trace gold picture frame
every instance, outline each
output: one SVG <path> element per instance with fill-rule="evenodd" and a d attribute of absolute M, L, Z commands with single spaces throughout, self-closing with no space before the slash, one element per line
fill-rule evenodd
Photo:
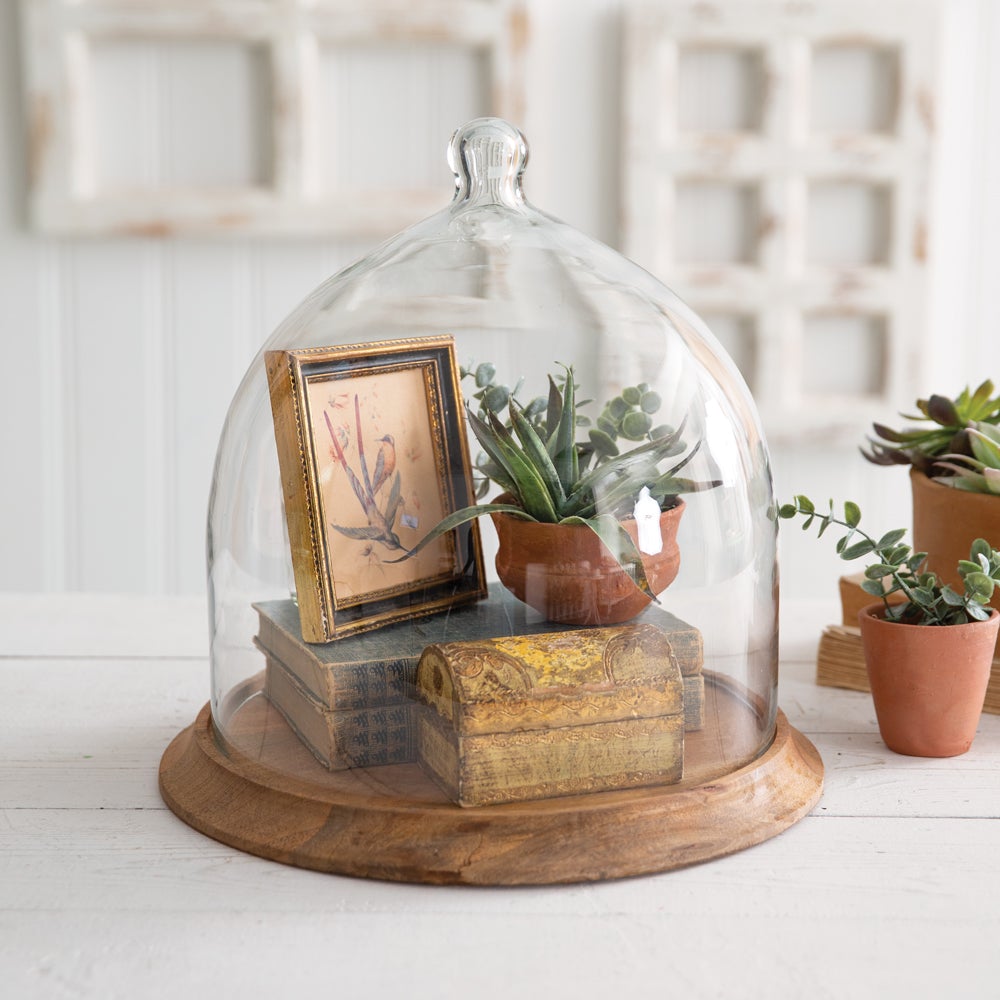
<path fill-rule="evenodd" d="M 453 338 L 440 336 L 315 348 L 267 351 L 265 355 L 285 509 L 303 638 L 309 642 L 326 642 L 482 598 L 486 593 L 481 541 L 475 522 L 447 533 L 410 558 L 403 558 L 445 515 L 475 502 Z"/>

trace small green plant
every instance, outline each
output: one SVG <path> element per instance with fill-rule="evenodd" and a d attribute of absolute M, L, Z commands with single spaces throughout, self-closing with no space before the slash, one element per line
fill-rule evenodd
<path fill-rule="evenodd" d="M 933 477 L 937 482 L 965 491 L 1000 495 L 1000 428 L 983 422 L 977 422 L 967 429 L 968 440 L 972 454 L 946 454 L 934 465 L 938 469 L 945 469 L 947 474 Z"/>
<path fill-rule="evenodd" d="M 475 378 L 477 411 L 467 402 L 466 406 L 471 428 L 483 450 L 475 464 L 481 477 L 476 497 L 484 496 L 492 482 L 507 494 L 506 501 L 469 506 L 444 518 L 404 559 L 446 532 L 485 514 L 504 513 L 523 519 L 546 523 L 584 526 L 595 532 L 644 592 L 651 594 L 638 550 L 620 520 L 630 515 L 644 487 L 663 511 L 675 505 L 680 494 L 713 488 L 719 481 L 699 482 L 677 475 L 698 453 L 700 441 L 687 448 L 682 439 L 684 426 L 654 425 L 652 417 L 662 402 L 646 385 L 627 388 L 604 407 L 595 427 L 591 427 L 585 440 L 577 440 L 577 427 L 590 427 L 590 420 L 578 413 L 578 389 L 572 366 L 565 366 L 560 377 L 549 376 L 548 394 L 523 405 L 517 399 L 521 383 L 512 388 L 496 382 L 495 368 L 486 362 L 475 369 L 463 369 L 463 376 Z M 620 441 L 634 442 L 632 449 L 621 452 Z M 669 459 L 676 459 L 667 469 L 661 467 Z"/>
<path fill-rule="evenodd" d="M 894 430 L 880 423 L 873 424 L 873 430 L 879 439 L 869 438 L 870 451 L 861 451 L 869 461 L 879 465 L 910 465 L 929 476 L 940 463 L 939 459 L 945 455 L 972 455 L 970 428 L 983 424 L 1000 425 L 1000 395 L 993 396 L 994 388 L 992 381 L 986 380 L 972 393 L 967 387 L 954 399 L 935 394 L 915 402 L 920 414 L 910 415 L 902 414 L 904 419 L 921 422 L 927 426 Z"/>
<path fill-rule="evenodd" d="M 841 559 L 848 561 L 871 555 L 876 558 L 865 568 L 862 589 L 885 604 L 885 620 L 909 624 L 935 626 L 965 624 L 972 620 L 983 621 L 989 618 L 988 604 L 1000 579 L 1000 553 L 981 538 L 972 543 L 969 560 L 959 560 L 958 569 L 965 591 L 960 593 L 947 584 L 942 585 L 936 574 L 923 570 L 927 553 L 914 553 L 911 547 L 903 543 L 906 529 L 894 529 L 876 539 L 860 528 L 861 512 L 856 503 L 845 502 L 842 516 L 837 516 L 831 499 L 828 513 L 821 513 L 807 496 L 796 495 L 791 502 L 778 507 L 778 516 L 784 520 L 803 516 L 802 530 L 808 530 L 815 522 L 819 525 L 817 538 L 834 524 L 848 530 L 835 544 Z M 906 599 L 899 603 L 890 603 L 887 598 L 900 592 Z"/>

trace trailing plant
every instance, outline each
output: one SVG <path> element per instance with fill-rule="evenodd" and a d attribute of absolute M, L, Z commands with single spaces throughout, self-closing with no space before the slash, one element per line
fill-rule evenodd
<path fill-rule="evenodd" d="M 926 553 L 916 552 L 902 542 L 906 529 L 894 529 L 876 539 L 859 527 L 861 512 L 856 503 L 844 502 L 842 516 L 837 516 L 831 499 L 828 513 L 821 513 L 807 496 L 796 495 L 791 502 L 778 507 L 778 516 L 783 519 L 804 518 L 802 529 L 807 531 L 815 522 L 819 525 L 817 538 L 833 525 L 847 529 L 847 533 L 837 540 L 836 549 L 841 559 L 848 561 L 871 555 L 875 558 L 865 569 L 862 590 L 884 602 L 886 621 L 929 626 L 965 624 L 972 620 L 983 621 L 989 618 L 988 604 L 1000 579 L 1000 553 L 981 538 L 972 543 L 969 559 L 958 561 L 958 571 L 963 583 L 963 592 L 959 593 L 948 584 L 942 584 L 936 574 L 925 570 Z M 890 604 L 888 598 L 895 594 L 903 594 L 904 602 Z"/>
<path fill-rule="evenodd" d="M 495 369 L 488 363 L 462 372 L 475 378 L 477 411 L 467 402 L 469 424 L 484 452 L 475 462 L 482 479 L 476 494 L 482 497 L 492 482 L 506 494 L 500 502 L 472 505 L 445 517 L 408 555 L 414 554 L 437 537 L 484 514 L 503 513 L 525 520 L 587 527 L 596 534 L 644 592 L 651 594 L 638 550 L 620 520 L 630 515 L 644 487 L 663 511 L 677 504 L 677 495 L 717 487 L 719 481 L 695 481 L 678 475 L 699 451 L 700 441 L 687 448 L 682 438 L 684 426 L 654 425 L 652 417 L 662 402 L 647 386 L 630 387 L 607 403 L 585 440 L 577 440 L 577 427 L 589 427 L 590 421 L 578 413 L 578 388 L 572 366 L 563 366 L 562 375 L 548 377 L 548 395 L 522 405 L 517 398 L 521 383 L 512 389 L 495 381 Z M 622 452 L 621 442 L 634 443 L 634 447 Z M 676 459 L 667 469 L 661 467 L 670 459 Z"/>
<path fill-rule="evenodd" d="M 914 427 L 894 430 L 880 423 L 872 424 L 878 439 L 869 437 L 870 450 L 861 452 L 870 461 L 879 465 L 910 465 L 929 476 L 940 463 L 939 459 L 945 455 L 972 455 L 970 428 L 985 424 L 1000 425 L 1000 395 L 994 396 L 994 384 L 987 379 L 972 393 L 967 387 L 954 399 L 935 394 L 915 402 L 920 414 L 900 414 L 907 420 L 918 421 L 928 426 Z"/>
<path fill-rule="evenodd" d="M 948 474 L 932 477 L 938 482 L 964 491 L 1000 495 L 1000 428 L 984 422 L 978 422 L 968 428 L 967 435 L 972 454 L 945 454 L 935 467 L 946 470 Z"/>

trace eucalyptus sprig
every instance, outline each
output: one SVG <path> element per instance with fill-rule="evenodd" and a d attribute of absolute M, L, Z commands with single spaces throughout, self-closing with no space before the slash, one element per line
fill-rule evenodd
<path fill-rule="evenodd" d="M 942 584 L 935 573 L 923 569 L 928 554 L 916 551 L 902 542 L 906 529 L 893 529 L 876 539 L 859 527 L 861 512 L 857 504 L 850 501 L 844 503 L 842 516 L 837 516 L 832 499 L 827 513 L 820 512 L 808 497 L 796 494 L 791 502 L 778 507 L 778 516 L 783 519 L 804 518 L 802 529 L 807 530 L 815 523 L 819 524 L 817 538 L 833 525 L 848 529 L 838 540 L 835 548 L 841 559 L 849 561 L 871 555 L 876 559 L 865 568 L 862 590 L 885 603 L 885 620 L 909 624 L 935 626 L 961 624 L 989 619 L 990 613 L 986 607 L 1000 581 L 1000 553 L 982 538 L 972 543 L 969 560 L 959 560 L 958 572 L 963 582 L 964 592 L 960 593 L 947 584 Z M 899 603 L 889 604 L 888 597 L 901 593 L 906 599 Z"/>

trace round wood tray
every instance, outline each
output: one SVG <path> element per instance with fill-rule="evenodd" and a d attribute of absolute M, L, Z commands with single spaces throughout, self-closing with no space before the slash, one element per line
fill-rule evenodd
<path fill-rule="evenodd" d="M 761 756 L 722 775 L 692 782 L 466 809 L 450 803 L 416 764 L 328 772 L 317 763 L 263 697 L 252 697 L 227 726 L 228 742 L 217 733 L 207 704 L 192 725 L 178 735 L 165 752 L 160 765 L 160 791 L 166 803 L 184 822 L 213 838 L 241 850 L 284 863 L 341 874 L 420 883 L 504 885 L 592 881 L 664 871 L 732 853 L 777 835 L 810 811 L 822 793 L 823 765 L 816 748 L 778 712 L 775 739 Z M 718 752 L 739 713 L 753 710 L 716 686 L 715 695 L 726 711 L 710 713 L 704 731 L 688 735 L 685 753 Z"/>

